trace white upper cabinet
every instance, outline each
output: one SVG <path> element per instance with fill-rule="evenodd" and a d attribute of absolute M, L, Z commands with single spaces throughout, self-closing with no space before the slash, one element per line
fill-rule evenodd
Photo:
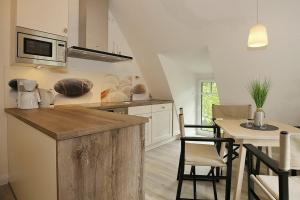
<path fill-rule="evenodd" d="M 16 8 L 17 15 L 16 20 L 16 25 L 19 26 L 41 31 L 58 35 L 67 36 L 68 28 L 68 0 L 17 0 Z"/>

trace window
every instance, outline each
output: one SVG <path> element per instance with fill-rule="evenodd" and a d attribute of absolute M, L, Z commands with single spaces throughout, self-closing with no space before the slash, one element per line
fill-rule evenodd
<path fill-rule="evenodd" d="M 218 104 L 220 103 L 218 93 L 217 86 L 215 82 L 201 82 L 201 99 L 200 97 L 201 103 L 201 124 L 205 125 L 209 125 L 212 124 L 212 105 L 214 104 Z"/>

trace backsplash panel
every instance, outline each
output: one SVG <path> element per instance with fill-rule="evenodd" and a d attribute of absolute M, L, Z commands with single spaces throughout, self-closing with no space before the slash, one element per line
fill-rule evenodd
<path fill-rule="evenodd" d="M 93 87 L 90 92 L 78 97 L 68 97 L 56 92 L 55 99 L 55 105 L 71 104 L 90 103 L 101 102 L 101 92 L 102 92 L 108 89 L 114 89 L 111 91 L 119 91 L 119 93 L 114 93 L 115 98 L 110 97 L 103 100 L 107 102 L 114 101 L 124 101 L 129 100 L 130 95 L 130 91 L 132 88 L 132 79 L 137 76 L 141 76 L 139 69 L 130 62 L 119 64 L 115 64 L 96 61 L 82 60 L 73 58 L 68 61 L 69 66 L 66 71 L 43 68 L 45 69 L 39 69 L 27 67 L 10 67 L 7 79 L 7 107 L 16 107 L 16 92 L 10 89 L 8 85 L 8 81 L 15 78 L 20 78 L 36 80 L 39 84 L 39 88 L 50 89 L 54 88 L 55 83 L 63 79 L 73 78 L 82 79 L 87 79 L 93 83 Z M 144 95 L 141 98 L 139 95 L 135 95 L 137 99 L 147 99 L 149 95 Z"/>

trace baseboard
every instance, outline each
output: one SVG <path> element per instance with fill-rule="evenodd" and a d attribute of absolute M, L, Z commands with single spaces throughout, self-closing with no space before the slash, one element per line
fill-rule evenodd
<path fill-rule="evenodd" d="M 153 144 L 150 145 L 145 148 L 146 151 L 149 151 L 150 150 L 158 147 L 171 142 L 176 140 L 177 139 L 176 136 L 172 136 L 172 137 L 157 143 Z"/>
<path fill-rule="evenodd" d="M 0 185 L 4 185 L 8 183 L 8 175 L 1 175 L 0 178 Z"/>

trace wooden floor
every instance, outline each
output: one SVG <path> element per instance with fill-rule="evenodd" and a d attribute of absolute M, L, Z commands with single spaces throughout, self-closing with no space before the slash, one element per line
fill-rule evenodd
<path fill-rule="evenodd" d="M 7 185 L 3 185 L 5 186 L 0 186 L 0 200 L 15 200 L 15 199 L 11 191 L 9 186 Z"/>
<path fill-rule="evenodd" d="M 176 141 L 160 147 L 147 152 L 145 160 L 145 190 L 146 200 L 174 200 L 176 195 L 177 185 L 177 180 L 176 180 L 178 161 L 179 157 L 180 143 Z M 197 199 L 213 199 L 213 190 L 211 182 L 197 182 Z M 192 182 L 188 181 L 184 181 L 183 186 L 182 193 L 181 197 L 186 198 L 193 198 Z M 220 200 L 225 198 L 225 181 L 221 181 L 221 182 L 217 184 L 218 197 Z M 244 179 L 242 195 L 241 200 L 247 200 L 247 178 L 245 175 Z M 197 168 L 197 174 L 200 173 L 206 174 L 208 170 L 207 168 Z M 233 176 L 234 176 L 237 163 L 234 161 L 233 168 Z M 232 189 L 232 198 L 234 189 Z"/>
<path fill-rule="evenodd" d="M 174 200 L 176 195 L 177 183 L 176 179 L 180 145 L 179 141 L 176 141 L 146 152 L 145 165 L 145 200 Z M 212 184 L 209 182 L 197 182 L 197 193 L 198 199 L 213 199 L 213 195 Z M 14 200 L 14 199 L 9 187 L 7 186 L 0 186 L 0 200 Z M 183 182 L 182 197 L 192 198 L 192 183 L 188 181 Z M 226 182 L 222 181 L 217 184 L 218 196 L 220 200 L 224 199 L 225 187 L 225 183 Z M 241 200 L 246 200 L 247 198 L 246 177 L 244 177 L 243 189 L 242 196 Z M 207 169 L 201 168 L 202 169 L 197 169 L 197 173 L 206 173 Z M 233 166 L 233 177 L 235 173 L 236 161 Z"/>

